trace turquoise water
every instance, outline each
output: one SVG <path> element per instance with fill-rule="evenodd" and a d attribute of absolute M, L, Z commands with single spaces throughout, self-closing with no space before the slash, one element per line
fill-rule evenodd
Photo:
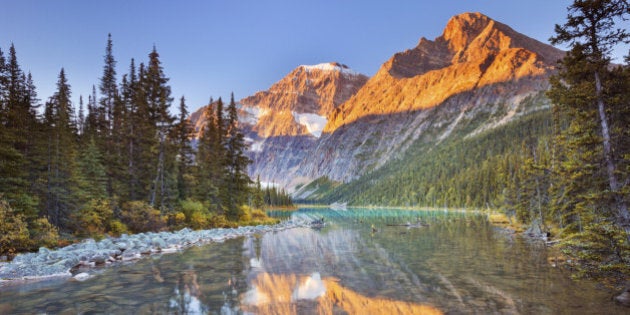
<path fill-rule="evenodd" d="M 0 314 L 93 314 L 100 313 L 117 314 L 144 313 L 149 314 L 292 313 L 406 313 L 419 309 L 445 313 L 554 314 L 606 314 L 625 313 L 627 309 L 613 304 L 610 293 L 596 288 L 594 283 L 586 281 L 572 281 L 566 272 L 548 265 L 546 246 L 499 231 L 490 226 L 483 215 L 434 211 L 363 210 L 334 211 L 325 209 L 303 209 L 292 215 L 325 218 L 326 224 L 323 228 L 300 228 L 228 240 L 223 243 L 194 247 L 179 253 L 150 257 L 137 262 L 89 270 L 95 276 L 83 282 L 61 279 L 18 284 L 0 287 Z M 419 222 L 424 224 L 411 228 L 398 225 Z"/>

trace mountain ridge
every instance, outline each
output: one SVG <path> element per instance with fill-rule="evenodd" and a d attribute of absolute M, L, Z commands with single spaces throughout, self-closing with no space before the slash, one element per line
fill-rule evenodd
<path fill-rule="evenodd" d="M 262 180 L 290 188 L 324 177 L 334 181 L 349 182 L 368 172 L 378 169 L 393 159 L 403 156 L 404 152 L 418 141 L 435 145 L 448 138 L 458 125 L 471 121 L 483 121 L 476 128 L 463 136 L 473 136 L 481 131 L 494 128 L 549 106 L 546 99 L 536 96 L 549 88 L 548 77 L 556 71 L 555 62 L 564 56 L 564 52 L 517 32 L 505 24 L 496 21 L 480 13 L 465 13 L 450 18 L 442 34 L 433 40 L 421 37 L 416 47 L 392 55 L 371 78 L 356 74 L 346 66 L 338 63 L 328 63 L 310 66 L 299 66 L 268 89 L 241 100 L 241 108 L 252 147 L 249 155 L 254 161 L 249 170 L 251 176 L 260 175 Z M 308 119 L 317 120 L 309 128 Z"/>

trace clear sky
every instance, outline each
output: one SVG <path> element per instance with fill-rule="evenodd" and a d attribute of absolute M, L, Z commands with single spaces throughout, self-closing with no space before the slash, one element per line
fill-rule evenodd
<path fill-rule="evenodd" d="M 338 0 L 193 0 L 169 1 L 119 0 L 99 1 L 77 0 L 2 0 L 0 14 L 0 47 L 6 56 L 11 42 L 15 45 L 19 62 L 24 70 L 32 72 L 40 99 L 44 100 L 53 94 L 59 70 L 64 67 L 72 89 L 75 106 L 80 94 L 86 99 L 93 85 L 98 85 L 102 70 L 107 34 L 112 33 L 114 57 L 117 61 L 118 80 L 127 72 L 131 58 L 145 63 L 154 44 L 157 48 L 175 98 L 185 95 L 191 111 L 207 103 L 210 97 L 227 97 L 233 91 L 237 100 L 266 89 L 299 65 L 336 61 L 346 64 L 358 72 L 372 76 L 385 61 L 397 52 L 414 47 L 422 36 L 432 39 L 440 35 L 450 16 L 466 12 L 480 12 L 544 43 L 553 35 L 554 24 L 564 23 L 569 0 L 410 0 L 406 1 Z"/>

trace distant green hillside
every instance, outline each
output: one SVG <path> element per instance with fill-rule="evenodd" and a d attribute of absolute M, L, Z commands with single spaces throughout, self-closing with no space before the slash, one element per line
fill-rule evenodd
<path fill-rule="evenodd" d="M 551 133 L 551 110 L 543 109 L 517 119 L 510 123 L 470 136 L 471 131 L 478 130 L 490 121 L 493 117 L 478 117 L 473 121 L 467 121 L 460 123 L 449 137 L 440 143 L 419 138 L 400 159 L 393 160 L 381 168 L 347 184 L 333 183 L 322 177 L 302 190 L 309 190 L 313 193 L 302 202 L 332 203 L 338 201 L 346 201 L 353 205 L 410 206 L 492 208 L 503 207 L 508 187 L 514 187 L 514 183 L 517 179 L 517 171 L 530 152 L 532 147 L 536 147 L 540 139 L 547 139 Z"/>

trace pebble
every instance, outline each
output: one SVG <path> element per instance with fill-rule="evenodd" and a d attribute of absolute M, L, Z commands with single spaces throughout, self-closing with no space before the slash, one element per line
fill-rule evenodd
<path fill-rule="evenodd" d="M 87 273 L 85 271 L 74 276 L 73 279 L 79 281 L 84 281 L 90 278 L 90 275 Z"/>

